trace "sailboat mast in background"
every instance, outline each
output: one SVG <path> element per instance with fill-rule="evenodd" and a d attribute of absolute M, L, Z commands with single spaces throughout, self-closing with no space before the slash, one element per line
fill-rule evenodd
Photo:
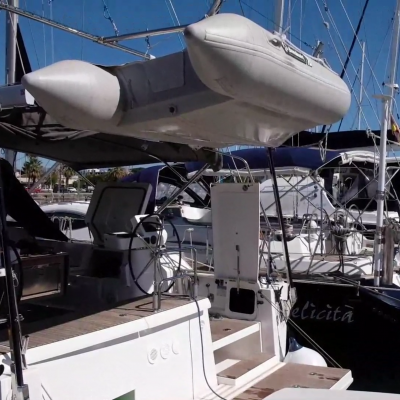
<path fill-rule="evenodd" d="M 5 70 L 6 75 L 5 78 L 5 83 L 8 85 L 14 84 L 16 81 L 16 71 L 17 49 L 17 39 L 18 15 L 14 13 L 8 12 L 6 22 L 6 56 L 5 63 L 6 61 Z M 5 159 L 12 165 L 14 166 L 16 156 L 16 152 L 11 150 L 5 149 L 4 151 L 5 155 Z M 9 0 L 9 5 L 15 7 L 19 7 L 19 0 Z"/>
<path fill-rule="evenodd" d="M 389 117 L 392 113 L 393 107 L 393 100 L 397 90 L 398 90 L 398 86 L 396 82 L 397 76 L 398 59 L 399 51 L 400 29 L 400 1 L 398 0 L 397 2 L 395 14 L 394 19 L 393 33 L 391 53 L 391 66 L 389 78 L 389 82 L 387 86 L 387 95 L 390 96 L 389 105 Z"/>
<path fill-rule="evenodd" d="M 281 33 L 283 32 L 284 9 L 284 4 L 285 0 L 275 0 L 275 28 L 274 28 L 276 32 Z"/>
<path fill-rule="evenodd" d="M 394 96 L 398 87 L 396 83 L 397 61 L 398 57 L 400 33 L 400 0 L 397 0 L 396 10 L 394 20 L 394 26 L 391 53 L 391 64 L 389 81 L 386 85 L 386 95 L 380 96 L 375 96 L 381 99 L 383 104 L 381 126 L 379 156 L 380 157 L 378 179 L 378 186 L 376 194 L 377 210 L 377 215 L 374 250 L 374 286 L 380 286 L 384 252 L 383 239 L 384 215 L 385 198 L 386 176 L 386 159 L 387 153 L 386 148 L 388 121 L 391 115 Z"/>
<path fill-rule="evenodd" d="M 365 42 L 366 41 L 362 42 L 362 54 L 360 72 L 360 88 L 359 99 L 358 120 L 358 130 L 362 129 L 361 128 L 361 124 L 362 106 L 363 97 L 364 83 L 364 72 L 365 52 Z"/>

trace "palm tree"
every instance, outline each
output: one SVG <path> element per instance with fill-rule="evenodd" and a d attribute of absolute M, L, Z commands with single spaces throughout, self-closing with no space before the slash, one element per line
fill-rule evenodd
<path fill-rule="evenodd" d="M 67 166 L 64 166 L 62 172 L 65 178 L 65 186 L 68 187 L 69 179 L 70 181 L 71 177 L 75 175 L 75 171 L 71 168 Z"/>
<path fill-rule="evenodd" d="M 119 167 L 115 167 L 115 168 L 110 169 L 107 174 L 107 180 L 113 182 L 117 181 L 126 176 L 126 172 L 124 168 Z"/>
<path fill-rule="evenodd" d="M 53 171 L 47 178 L 45 183 L 52 188 L 57 184 L 58 180 L 58 175 L 57 171 Z"/>
<path fill-rule="evenodd" d="M 22 174 L 27 176 L 28 178 L 28 184 L 32 181 L 33 185 L 35 183 L 37 179 L 39 179 L 42 174 L 43 166 L 42 168 L 42 163 L 37 156 L 28 156 L 28 158 L 25 162 L 22 169 Z"/>

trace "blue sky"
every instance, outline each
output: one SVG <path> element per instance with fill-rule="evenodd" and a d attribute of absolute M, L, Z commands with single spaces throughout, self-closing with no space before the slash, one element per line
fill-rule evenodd
<path fill-rule="evenodd" d="M 365 0 L 286 0 L 287 7 L 284 23 L 285 28 L 290 26 L 290 37 L 293 43 L 307 51 L 312 52 L 311 46 L 315 45 L 317 39 L 325 43 L 324 55 L 333 69 L 340 73 L 343 61 L 349 48 Z M 369 128 L 376 129 L 380 127 L 376 114 L 380 117 L 381 110 L 378 102 L 372 98 L 373 94 L 379 93 L 382 83 L 387 79 L 392 20 L 397 0 L 371 0 L 358 38 L 367 43 L 367 59 L 364 72 L 364 86 L 371 100 L 365 97 L 362 103 L 366 121 L 362 118 L 361 129 Z M 109 65 L 126 63 L 139 60 L 134 56 L 102 46 L 24 18 L 20 18 L 20 24 L 32 65 L 34 69 L 65 59 L 82 59 L 90 62 Z M 120 34 L 175 25 L 174 9 L 181 25 L 198 20 L 204 15 L 212 0 L 104 0 Z M 103 0 L 53 0 L 49 6 L 49 0 L 20 0 L 20 7 L 40 15 L 52 16 L 54 20 L 78 29 L 82 29 L 95 35 L 108 36 L 115 34 L 112 25 L 103 15 Z M 226 0 L 221 12 L 242 13 L 242 8 L 245 16 L 268 29 L 273 29 L 274 7 L 275 0 Z M 150 39 L 150 53 L 158 57 L 181 50 L 182 45 L 178 34 L 154 37 Z M 345 81 L 351 86 L 356 76 L 355 70 L 359 70 L 361 59 L 361 47 L 357 41 Z M 356 129 L 357 101 L 353 100 L 351 109 L 343 122 L 342 129 Z M 123 44 L 142 51 L 146 51 L 147 45 L 144 39 L 123 42 Z M 0 84 L 4 83 L 4 52 L 0 51 Z M 5 32 L 5 12 L 0 11 L 0 32 Z M 5 48 L 4 35 L 0 33 L 0 49 Z M 359 93 L 359 83 L 355 82 L 355 91 Z M 329 15 L 324 8 L 324 4 L 328 5 Z"/>

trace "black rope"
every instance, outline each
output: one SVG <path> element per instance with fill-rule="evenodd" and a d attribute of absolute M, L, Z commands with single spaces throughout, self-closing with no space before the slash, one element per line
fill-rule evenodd
<path fill-rule="evenodd" d="M 346 72 L 348 64 L 349 63 L 352 52 L 361 27 L 367 7 L 369 3 L 369 0 L 366 0 L 359 20 L 356 30 L 354 34 L 352 42 L 350 46 L 349 52 L 347 54 L 346 59 L 341 72 L 340 77 L 342 80 Z M 326 125 L 323 125 L 321 132 L 322 133 L 324 133 L 326 129 Z"/>
<path fill-rule="evenodd" d="M 268 148 L 267 152 L 269 160 L 269 167 L 272 178 L 276 209 L 277 211 L 278 219 L 282 233 L 282 240 L 287 267 L 287 272 L 288 280 L 290 287 L 293 287 L 293 282 L 291 266 L 290 258 L 289 253 L 285 231 L 283 215 L 280 196 L 279 195 L 276 173 L 274 164 L 273 153 L 272 149 Z"/>
<path fill-rule="evenodd" d="M 239 5 L 241 10 L 242 15 L 245 16 L 244 9 L 243 8 L 242 1 L 241 0 L 237 0 L 239 1 Z"/>

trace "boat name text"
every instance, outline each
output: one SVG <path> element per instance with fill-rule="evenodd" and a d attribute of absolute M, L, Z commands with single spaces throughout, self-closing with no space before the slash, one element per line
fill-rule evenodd
<path fill-rule="evenodd" d="M 326 309 L 318 310 L 315 305 L 311 301 L 307 301 L 301 309 L 298 307 L 293 308 L 291 315 L 294 318 L 299 318 L 303 320 L 309 319 L 314 320 L 321 320 L 339 322 L 345 322 L 350 323 L 354 322 L 353 313 L 353 307 L 346 305 L 344 307 L 344 311 L 342 307 L 338 307 L 334 308 L 328 304 L 326 305 Z"/>

